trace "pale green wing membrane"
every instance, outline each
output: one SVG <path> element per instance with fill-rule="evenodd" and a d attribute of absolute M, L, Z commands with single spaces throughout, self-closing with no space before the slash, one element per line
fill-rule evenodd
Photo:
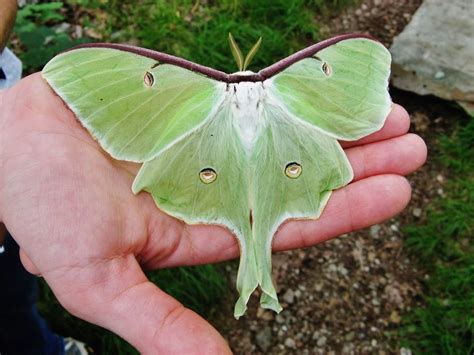
<path fill-rule="evenodd" d="M 391 101 L 387 91 L 390 69 L 391 56 L 387 49 L 377 41 L 361 38 L 344 40 L 332 45 L 318 52 L 311 57 L 301 60 L 270 79 L 270 90 L 279 100 L 291 114 L 314 125 L 327 134 L 338 139 L 347 140 L 355 140 L 360 138 L 380 129 L 391 108 Z"/>
<path fill-rule="evenodd" d="M 265 126 L 256 143 L 251 162 L 254 184 L 253 207 L 253 237 L 255 244 L 259 274 L 259 282 L 263 291 L 261 301 L 263 307 L 276 310 L 280 308 L 272 282 L 271 273 L 271 242 L 278 227 L 287 219 L 318 218 L 326 204 L 333 190 L 348 184 L 353 178 L 352 170 L 347 158 L 339 144 L 335 139 L 324 134 L 316 128 L 289 115 L 278 103 L 268 100 L 263 113 Z"/>
<path fill-rule="evenodd" d="M 63 100 L 67 103 L 83 124 L 109 154 L 116 159 L 141 162 L 149 160 L 165 147 L 184 134 L 188 133 L 200 125 L 222 100 L 225 84 L 173 65 L 159 63 L 155 60 L 134 53 L 108 48 L 82 48 L 60 54 L 48 63 L 43 70 L 43 76 Z"/>
<path fill-rule="evenodd" d="M 233 232 L 239 241 L 241 256 L 237 285 L 240 296 L 236 308 L 241 309 L 240 316 L 245 310 L 245 306 L 251 294 L 258 285 L 256 269 L 255 250 L 253 245 L 249 213 L 249 166 L 247 156 L 239 136 L 235 129 L 231 106 L 231 102 L 228 98 L 218 109 L 210 120 L 194 132 L 166 150 L 154 159 L 144 164 L 133 184 L 133 191 L 138 192 L 142 190 L 149 191 L 160 209 L 183 220 L 188 224 L 203 223 L 219 224 L 225 226 Z"/>
<path fill-rule="evenodd" d="M 133 192 L 148 191 L 160 209 L 190 224 L 200 223 L 224 225 L 235 234 L 239 242 L 241 254 L 237 286 L 240 296 L 235 307 L 235 317 L 244 314 L 250 294 L 260 285 L 262 290 L 261 306 L 277 311 L 281 310 L 271 276 L 271 247 L 273 236 L 286 219 L 319 218 L 333 191 L 349 183 L 352 178 L 352 169 L 337 139 L 351 140 L 360 138 L 379 129 L 390 111 L 391 103 L 387 90 L 391 56 L 381 44 L 369 39 L 345 39 L 294 63 L 279 73 L 265 80 L 261 73 L 239 74 L 258 79 L 222 82 L 211 78 L 212 68 L 200 69 L 203 75 L 176 65 L 160 63 L 153 59 L 126 51 L 108 48 L 83 48 L 64 53 L 53 59 L 44 69 L 43 76 L 76 114 L 82 123 L 109 154 L 118 159 L 144 162 L 133 184 Z M 231 78 L 219 72 L 215 77 Z M 187 66 L 194 70 L 194 63 Z"/>

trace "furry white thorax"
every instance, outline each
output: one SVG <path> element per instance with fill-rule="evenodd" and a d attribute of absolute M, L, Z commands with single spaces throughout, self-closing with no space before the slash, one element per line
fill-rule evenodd
<path fill-rule="evenodd" d="M 266 99 L 266 93 L 262 82 L 242 82 L 229 85 L 229 92 L 231 103 L 232 116 L 236 123 L 236 127 L 238 131 L 244 146 L 249 153 L 251 152 L 262 127 L 265 124 L 262 113 L 263 104 Z"/>

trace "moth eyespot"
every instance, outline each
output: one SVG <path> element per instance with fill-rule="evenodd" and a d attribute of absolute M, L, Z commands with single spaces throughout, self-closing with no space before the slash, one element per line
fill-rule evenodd
<path fill-rule="evenodd" d="M 153 86 L 154 82 L 154 77 L 152 73 L 148 72 L 147 71 L 144 77 L 144 81 L 145 85 L 149 87 Z"/>
<path fill-rule="evenodd" d="M 330 65 L 328 63 L 324 62 L 322 65 L 321 69 L 326 76 L 330 76 L 332 73 L 332 69 Z"/>
<path fill-rule="evenodd" d="M 203 182 L 205 184 L 209 184 L 213 182 L 217 179 L 217 175 L 216 171 L 211 168 L 206 168 L 202 170 L 201 170 L 199 174 L 199 177 L 202 183 Z"/>
<path fill-rule="evenodd" d="M 293 162 L 288 164 L 287 164 L 285 168 L 285 172 L 286 176 L 292 179 L 296 179 L 297 178 L 301 175 L 302 171 L 302 169 L 301 165 L 295 162 Z"/>

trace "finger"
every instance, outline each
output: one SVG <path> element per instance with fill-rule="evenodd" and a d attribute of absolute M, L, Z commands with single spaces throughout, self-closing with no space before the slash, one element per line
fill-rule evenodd
<path fill-rule="evenodd" d="M 406 205 L 410 199 L 411 191 L 410 186 L 404 178 L 397 175 L 378 175 L 357 181 L 339 190 L 334 191 L 321 217 L 317 220 L 306 220 L 292 221 L 284 224 L 276 234 L 273 245 L 275 250 L 283 250 L 309 246 L 339 235 L 376 224 L 399 213 Z M 162 267 L 217 262 L 237 257 L 240 253 L 235 239 L 229 231 L 217 226 L 192 226 L 184 225 L 179 244 L 174 247 L 171 253 L 150 263 L 150 267 Z"/>
<path fill-rule="evenodd" d="M 225 354 L 231 353 L 225 341 L 213 327 L 198 315 L 185 307 L 147 280 L 136 260 L 133 256 L 122 256 L 83 268 L 72 270 L 60 270 L 46 273 L 44 277 L 52 287 L 61 303 L 72 313 L 81 318 L 104 327 L 124 338 L 141 353 L 146 354 Z M 70 285 L 66 291 L 64 285 Z"/>
<path fill-rule="evenodd" d="M 392 110 L 388 116 L 384 125 L 381 130 L 378 131 L 359 140 L 350 142 L 344 141 L 340 142 L 343 147 L 346 148 L 369 143 L 383 140 L 399 136 L 404 134 L 408 131 L 410 123 L 409 116 L 407 112 L 403 107 L 399 105 L 394 103 L 392 106 Z"/>
<path fill-rule="evenodd" d="M 390 139 L 350 148 L 346 149 L 346 153 L 353 169 L 355 181 L 374 175 L 385 174 L 389 174 L 406 175 L 414 171 L 425 163 L 427 155 L 427 147 L 423 140 L 418 136 L 414 134 L 405 134 L 405 135 Z"/>
<path fill-rule="evenodd" d="M 20 248 L 19 255 L 20 255 L 20 259 L 25 269 L 30 273 L 34 275 L 38 275 L 39 276 L 41 274 L 39 270 L 34 264 L 22 248 Z"/>
<path fill-rule="evenodd" d="M 317 220 L 291 221 L 282 226 L 275 238 L 273 246 L 275 250 L 284 250 L 305 247 L 319 243 L 336 236 L 364 228 L 381 222 L 394 216 L 403 210 L 409 202 L 411 195 L 411 187 L 405 178 L 397 175 L 378 175 L 361 180 L 351 184 L 344 188 L 334 192 L 322 216 Z"/>

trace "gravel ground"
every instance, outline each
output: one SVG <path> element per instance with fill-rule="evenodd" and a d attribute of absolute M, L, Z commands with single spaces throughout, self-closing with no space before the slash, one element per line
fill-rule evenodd
<path fill-rule="evenodd" d="M 409 206 L 402 214 L 387 222 L 355 233 L 351 233 L 307 249 L 280 253 L 273 256 L 274 274 L 280 299 L 284 309 L 279 315 L 258 308 L 258 297 L 252 297 L 247 315 L 236 321 L 232 315 L 233 302 L 238 298 L 234 293 L 210 320 L 229 342 L 236 354 L 393 354 L 400 353 L 395 336 L 395 331 L 400 322 L 401 315 L 419 302 L 422 291 L 422 282 L 426 277 L 422 270 L 417 269 L 416 263 L 403 247 L 402 225 L 423 221 L 426 207 L 432 198 L 443 196 L 444 173 L 435 162 L 428 160 L 427 164 L 419 171 L 409 177 L 413 190 L 413 197 Z M 382 1 L 372 0 L 362 2 L 359 6 L 346 10 L 334 18 L 327 20 L 323 32 L 328 37 L 335 34 L 355 31 L 371 33 L 388 46 L 395 35 L 402 31 L 421 1 Z M 427 141 L 431 155 L 436 153 L 436 135 L 451 131 L 453 124 L 449 119 L 457 110 L 454 106 L 432 97 L 423 97 L 392 89 L 393 100 L 406 107 L 411 116 L 412 124 L 411 131 L 418 133 Z M 236 277 L 236 263 L 227 265 L 231 279 Z"/>

